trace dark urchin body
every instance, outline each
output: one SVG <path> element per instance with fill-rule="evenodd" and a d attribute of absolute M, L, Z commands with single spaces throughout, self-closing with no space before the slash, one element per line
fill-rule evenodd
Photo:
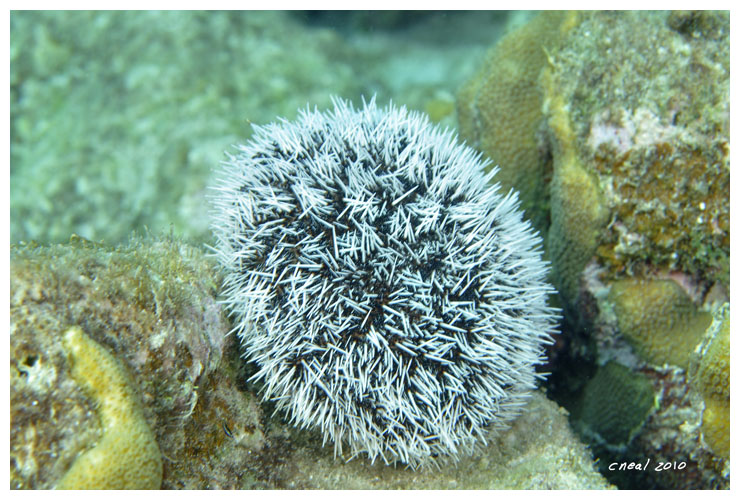
<path fill-rule="evenodd" d="M 454 136 L 431 126 L 423 116 L 398 108 L 378 109 L 372 101 L 359 110 L 337 100 L 333 112 L 306 111 L 295 121 L 256 127 L 254 137 L 223 165 L 213 199 L 218 257 L 226 270 L 225 301 L 237 319 L 237 330 L 249 359 L 260 367 L 254 378 L 263 382 L 265 397 L 276 401 L 298 425 L 320 429 L 340 453 L 343 442 L 349 444 L 353 455 L 364 452 L 387 463 L 398 460 L 415 467 L 441 455 L 455 457 L 485 439 L 485 426 L 499 427 L 513 417 L 536 382 L 535 367 L 554 327 L 556 315 L 545 303 L 552 289 L 545 281 L 547 268 L 539 253 L 540 239 L 521 216 L 515 194 L 501 195 L 483 172 L 484 164 L 472 149 L 456 144 Z"/>

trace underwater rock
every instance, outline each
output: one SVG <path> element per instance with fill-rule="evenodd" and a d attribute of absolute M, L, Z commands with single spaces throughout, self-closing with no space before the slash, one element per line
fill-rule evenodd
<path fill-rule="evenodd" d="M 290 488 L 355 489 L 597 489 L 610 488 L 609 484 L 594 471 L 594 464 L 585 446 L 577 440 L 567 421 L 567 413 L 545 397 L 543 393 L 536 391 L 525 407 L 522 415 L 514 421 L 510 429 L 492 438 L 482 450 L 470 457 L 464 457 L 454 466 L 447 466 L 440 469 L 412 470 L 400 467 L 389 467 L 377 462 L 372 465 L 365 458 L 343 463 L 333 458 L 330 448 L 320 448 L 320 439 L 307 440 L 295 450 L 290 460 L 291 480 L 285 485 Z"/>
<path fill-rule="evenodd" d="M 687 36 L 670 28 L 669 13 L 601 12 L 587 15 L 569 34 L 543 74 L 544 108 L 549 120 L 553 159 L 551 248 L 564 236 L 574 240 L 573 231 L 598 234 L 596 243 L 551 253 L 557 284 L 568 292 L 570 302 L 578 296 L 571 290 L 592 258 L 600 268 L 601 279 L 605 282 L 627 276 L 642 277 L 660 275 L 697 283 L 699 298 L 714 285 L 729 286 L 729 19 L 723 11 L 711 14 L 719 27 L 715 37 Z M 566 201 L 574 192 L 556 189 L 562 176 L 570 174 L 562 168 L 564 152 L 573 155 L 589 180 L 583 186 L 600 193 L 592 200 L 607 217 L 584 218 Z M 571 130 L 569 134 L 562 133 L 554 121 Z"/>
<path fill-rule="evenodd" d="M 106 412 L 106 405 L 98 405 L 78 382 L 64 345 L 64 333 L 72 326 L 79 326 L 95 344 L 102 346 L 130 376 L 134 398 L 141 400 L 143 417 L 153 432 L 163 454 L 165 486 L 173 468 L 182 464 L 193 443 L 185 434 L 185 426 L 202 393 L 201 386 L 218 365 L 223 354 L 227 324 L 216 301 L 217 277 L 202 252 L 179 242 L 167 240 L 147 241 L 135 239 L 127 246 L 111 248 L 75 237 L 69 244 L 44 247 L 31 244 L 11 248 L 10 360 L 11 414 L 10 451 L 10 488 L 46 489 L 56 486 L 75 460 L 106 437 L 106 418 L 98 418 L 98 411 Z"/>
<path fill-rule="evenodd" d="M 147 238 L 114 248 L 75 238 L 69 244 L 48 246 L 28 245 L 14 246 L 11 251 L 11 377 L 10 488 L 50 488 L 56 486 L 77 458 L 100 442 L 105 434 L 97 415 L 96 405 L 74 378 L 62 337 L 69 325 L 79 325 L 94 342 L 104 347 L 128 373 L 137 398 L 142 401 L 142 413 L 162 452 L 162 488 L 609 488 L 609 484 L 595 471 L 590 453 L 569 428 L 565 412 L 536 391 L 519 419 L 478 451 L 452 467 L 422 471 L 391 467 L 359 457 L 345 464 L 345 456 L 334 457 L 331 446 L 323 447 L 318 433 L 294 428 L 274 411 L 274 402 L 258 403 L 259 386 L 244 383 L 253 368 L 243 363 L 235 337 L 226 335 L 229 329 L 215 297 L 220 275 L 200 251 L 180 242 Z"/>

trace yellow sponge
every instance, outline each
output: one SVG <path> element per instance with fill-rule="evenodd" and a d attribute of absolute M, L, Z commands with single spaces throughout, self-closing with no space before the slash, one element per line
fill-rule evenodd
<path fill-rule="evenodd" d="M 98 404 L 98 412 L 103 430 L 103 436 L 96 446 L 78 457 L 56 487 L 58 489 L 153 489 L 161 487 L 162 475 L 161 454 L 155 438 L 144 417 L 141 407 L 129 378 L 123 367 L 108 351 L 76 327 L 72 327 L 65 333 L 63 342 L 72 362 L 72 376 Z"/>

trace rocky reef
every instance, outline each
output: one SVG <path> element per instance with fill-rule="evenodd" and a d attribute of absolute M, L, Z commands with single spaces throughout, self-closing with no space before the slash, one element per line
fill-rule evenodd
<path fill-rule="evenodd" d="M 244 488 L 605 488 L 610 486 L 595 470 L 590 453 L 570 429 L 566 412 L 537 391 L 509 430 L 493 436 L 477 453 L 448 468 L 415 471 L 358 458 L 346 463 L 347 456 L 333 457 L 332 446 L 322 447 L 320 435 L 292 427 L 281 413 L 273 414 L 271 403 L 259 404 L 258 387 L 246 382 L 252 368 L 241 360 L 235 337 L 226 335 L 229 327 L 215 298 L 220 277 L 214 264 L 198 250 L 173 239 L 142 238 L 118 247 L 108 247 L 75 237 L 69 244 L 48 246 L 24 245 L 11 248 L 11 488 Z M 137 457 L 138 468 L 124 467 L 127 456 Z"/>
<path fill-rule="evenodd" d="M 10 489 L 95 488 L 576 488 L 729 488 L 729 283 L 729 12 L 551 12 L 511 16 L 493 14 L 353 17 L 351 34 L 296 13 L 30 12 L 10 13 L 11 202 L 10 313 Z M 250 135 L 249 123 L 266 123 L 306 105 L 326 108 L 332 94 L 357 101 L 362 94 L 427 112 L 435 122 L 452 127 L 502 169 L 495 180 L 518 191 L 527 215 L 544 237 L 558 306 L 564 310 L 562 329 L 549 352 L 547 381 L 508 430 L 490 437 L 475 455 L 443 469 L 414 471 L 334 454 L 318 433 L 293 428 L 270 402 L 260 404 L 260 387 L 247 381 L 256 368 L 246 364 L 218 298 L 222 278 L 201 244 L 211 240 L 205 193 L 210 170 L 222 159 L 222 151 Z M 148 231 L 179 236 L 130 237 Z M 506 25 L 509 33 L 491 46 Z M 108 393 L 95 387 L 104 379 Z"/>
<path fill-rule="evenodd" d="M 215 299 L 218 282 L 202 252 L 173 240 L 160 240 L 146 244 L 138 237 L 120 248 L 111 248 L 74 237 L 69 244 L 48 246 L 22 245 L 11 249 L 11 328 L 10 340 L 11 378 L 11 488 L 92 487 L 158 487 L 171 469 L 185 463 L 183 456 L 197 441 L 185 435 L 184 427 L 199 400 L 199 387 L 221 362 L 228 326 Z M 90 452 L 123 463 L 123 450 L 134 447 L 134 442 L 151 457 L 150 478 L 131 482 L 124 477 L 101 477 L 85 483 L 84 472 L 66 476 L 69 470 L 92 460 Z M 127 468 L 108 467 L 112 474 L 127 474 Z M 150 431 L 156 441 L 153 447 Z"/>
<path fill-rule="evenodd" d="M 620 487 L 712 488 L 729 485 L 726 449 L 729 443 L 725 410 L 727 399 L 721 389 L 704 389 L 699 381 L 712 379 L 711 386 L 720 388 L 730 381 L 717 354 L 705 358 L 713 375 L 688 379 L 687 372 L 695 350 L 710 331 L 713 317 L 729 297 L 729 18 L 728 12 L 602 12 L 544 13 L 500 41 L 475 77 L 457 95 L 461 134 L 502 166 L 503 177 L 531 203 L 534 217 L 547 232 L 547 253 L 553 264 L 552 278 L 565 312 L 564 335 L 556 348 L 551 393 L 573 411 L 572 420 L 601 459 L 602 471 Z M 647 474 L 611 473 L 603 467 L 613 459 L 628 462 L 639 456 L 684 463 L 687 470 Z M 628 407 L 606 400 L 617 394 L 634 394 L 622 399 Z M 643 415 L 638 423 L 618 415 Z M 513 67 L 522 78 L 506 78 Z M 613 387 L 610 395 L 601 392 L 605 386 Z M 655 408 L 645 404 L 655 395 Z"/>

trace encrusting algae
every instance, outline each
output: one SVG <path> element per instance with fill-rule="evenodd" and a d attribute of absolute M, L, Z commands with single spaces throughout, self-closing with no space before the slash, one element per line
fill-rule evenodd
<path fill-rule="evenodd" d="M 139 402 L 126 371 L 106 349 L 86 335 L 79 327 L 72 327 L 64 335 L 63 343 L 73 364 L 72 376 L 98 404 L 98 412 L 103 430 L 103 436 L 95 447 L 80 455 L 57 485 L 57 489 L 158 489 L 162 481 L 162 465 L 161 454 L 154 435 L 145 419 Z"/>

